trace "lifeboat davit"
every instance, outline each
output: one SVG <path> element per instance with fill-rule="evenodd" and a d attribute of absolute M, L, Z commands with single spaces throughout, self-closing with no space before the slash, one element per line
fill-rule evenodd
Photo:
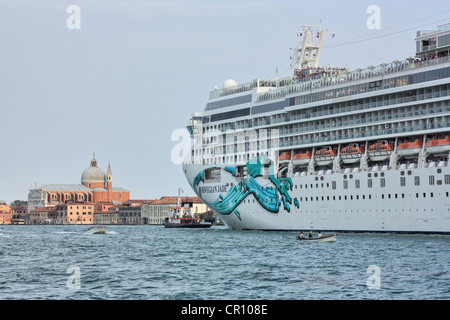
<path fill-rule="evenodd" d="M 334 150 L 331 146 L 327 146 L 315 152 L 314 158 L 318 166 L 324 166 L 328 165 L 332 163 L 336 156 L 336 150 Z"/>
<path fill-rule="evenodd" d="M 283 152 L 279 157 L 279 164 L 284 165 L 288 165 L 291 159 L 291 153 L 289 152 Z"/>
<path fill-rule="evenodd" d="M 313 151 L 309 150 L 305 152 L 296 153 L 293 158 L 293 164 L 297 166 L 307 166 L 309 163 L 312 157 L 312 152 Z"/>
<path fill-rule="evenodd" d="M 399 144 L 398 148 L 397 149 L 398 155 L 405 158 L 413 158 L 418 156 L 422 149 L 423 145 L 423 140 L 421 139 L 417 139 L 413 142 L 406 142 Z"/>
<path fill-rule="evenodd" d="M 441 139 L 435 139 L 431 140 L 426 143 L 426 151 L 430 154 L 434 154 L 432 155 L 439 154 L 448 154 L 450 151 L 450 136 L 446 136 L 445 138 Z"/>
<path fill-rule="evenodd" d="M 371 145 L 368 150 L 369 156 L 372 161 L 383 161 L 389 158 L 394 149 L 392 145 L 387 141 L 385 140 L 381 140 L 376 143 Z"/>
<path fill-rule="evenodd" d="M 340 154 L 341 156 L 342 162 L 346 164 L 350 164 L 354 163 L 359 162 L 361 158 L 364 153 L 364 148 L 359 146 L 357 143 L 353 143 L 342 149 Z"/>

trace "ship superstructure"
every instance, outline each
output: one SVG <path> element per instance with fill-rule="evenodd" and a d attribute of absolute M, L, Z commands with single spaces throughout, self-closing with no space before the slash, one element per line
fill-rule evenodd
<path fill-rule="evenodd" d="M 445 25 L 432 32 L 418 31 L 416 57 L 355 70 L 332 67 L 320 67 L 318 63 L 326 31 L 316 30 L 314 26 L 304 26 L 300 34 L 302 42 L 294 49 L 290 75 L 284 78 L 262 79 L 239 85 L 233 80 L 226 80 L 222 88 L 212 91 L 204 111 L 192 115 L 187 127 L 193 140 L 191 153 L 183 165 L 184 172 L 193 190 L 229 227 L 238 229 L 297 230 L 420 232 L 450 233 L 450 107 L 449 103 L 450 89 L 450 36 L 449 25 Z"/>

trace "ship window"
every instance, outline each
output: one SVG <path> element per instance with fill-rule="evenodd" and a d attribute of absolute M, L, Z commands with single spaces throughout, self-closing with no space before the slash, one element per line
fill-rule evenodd
<path fill-rule="evenodd" d="M 406 181 L 405 177 L 400 177 L 400 184 L 401 186 L 405 186 L 406 185 Z"/>
<path fill-rule="evenodd" d="M 355 180 L 355 188 L 360 188 L 360 180 L 356 179 L 358 180 Z"/>
<path fill-rule="evenodd" d="M 380 187 L 385 187 L 385 178 L 381 178 L 380 181 Z"/>
<path fill-rule="evenodd" d="M 435 180 L 434 182 L 434 176 L 429 176 L 429 185 L 434 185 Z"/>
<path fill-rule="evenodd" d="M 372 188 L 372 179 L 368 179 L 368 188 Z"/>
<path fill-rule="evenodd" d="M 335 190 L 336 188 L 336 181 L 332 181 L 332 189 Z"/>
<path fill-rule="evenodd" d="M 417 186 L 421 185 L 420 184 L 420 177 L 419 176 L 415 176 L 414 179 L 414 184 Z"/>
<path fill-rule="evenodd" d="M 343 187 L 344 189 L 348 189 L 348 182 L 349 181 L 345 180 L 343 182 Z"/>
<path fill-rule="evenodd" d="M 444 179 L 445 184 L 450 184 L 450 175 L 446 175 L 445 174 Z"/>

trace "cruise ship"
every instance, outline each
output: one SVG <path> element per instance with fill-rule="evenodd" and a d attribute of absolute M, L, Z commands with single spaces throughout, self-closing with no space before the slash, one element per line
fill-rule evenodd
<path fill-rule="evenodd" d="M 221 89 L 216 87 L 211 91 L 204 111 L 192 114 L 187 125 L 192 141 L 192 148 L 183 163 L 183 171 L 192 189 L 220 218 L 231 229 L 254 230 L 313 230 L 343 232 L 450 233 L 450 58 L 450 24 L 440 26 L 435 30 L 417 32 L 415 57 L 354 70 L 319 65 L 320 55 L 327 32 L 318 26 L 302 26 L 298 44 L 293 50 L 290 73 L 286 78 L 258 79 L 239 85 L 233 80 L 226 80 Z"/>

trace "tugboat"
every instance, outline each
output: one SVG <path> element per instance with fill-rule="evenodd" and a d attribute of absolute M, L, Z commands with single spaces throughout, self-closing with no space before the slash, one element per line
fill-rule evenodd
<path fill-rule="evenodd" d="M 184 203 L 181 200 L 181 196 L 182 188 L 178 188 L 179 192 L 177 206 L 169 208 L 169 216 L 164 219 L 163 224 L 166 228 L 210 228 L 212 225 L 212 223 L 203 221 L 196 217 L 192 212 L 192 202 L 188 202 Z"/>

